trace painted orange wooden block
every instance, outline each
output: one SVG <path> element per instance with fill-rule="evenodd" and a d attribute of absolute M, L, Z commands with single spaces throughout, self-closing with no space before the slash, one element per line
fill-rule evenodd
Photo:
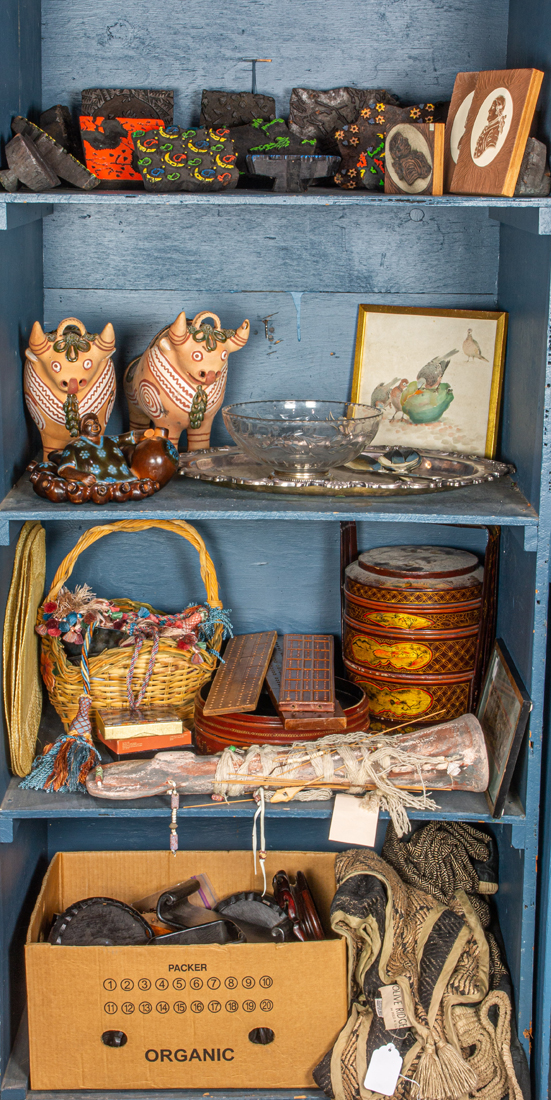
<path fill-rule="evenodd" d="M 142 181 L 142 175 L 132 167 L 132 159 L 134 152 L 132 134 L 138 130 L 147 130 L 165 125 L 161 119 L 149 118 L 145 119 L 129 118 L 104 118 L 100 116 L 82 116 L 80 118 L 80 127 L 87 168 L 102 180 L 117 180 Z"/>

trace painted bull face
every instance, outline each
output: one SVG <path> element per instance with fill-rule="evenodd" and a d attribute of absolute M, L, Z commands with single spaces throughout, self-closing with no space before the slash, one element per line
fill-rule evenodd
<path fill-rule="evenodd" d="M 60 322 L 55 332 L 45 333 L 38 321 L 34 324 L 25 356 L 41 374 L 52 390 L 64 399 L 69 395 L 78 395 L 86 392 L 88 387 L 111 357 L 115 349 L 115 336 L 113 326 L 109 322 L 100 335 L 87 333 L 85 326 L 77 318 L 66 318 Z"/>
<path fill-rule="evenodd" d="M 227 362 L 229 354 L 242 348 L 247 342 L 250 332 L 249 321 L 244 321 L 237 331 L 221 328 L 219 318 L 215 315 L 205 312 L 198 314 L 191 323 L 187 322 L 185 313 L 181 312 L 159 341 L 159 347 L 174 365 L 196 385 L 200 384 L 205 388 L 212 386 L 219 378 Z M 206 324 L 205 317 L 216 323 Z"/>

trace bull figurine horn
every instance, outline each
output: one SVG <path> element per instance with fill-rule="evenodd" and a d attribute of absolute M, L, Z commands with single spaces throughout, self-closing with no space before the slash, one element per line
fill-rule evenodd
<path fill-rule="evenodd" d="M 101 333 L 97 338 L 95 343 L 98 348 L 107 355 L 111 355 L 115 349 L 115 334 L 113 326 L 110 322 L 108 322 Z"/>
<path fill-rule="evenodd" d="M 46 336 L 39 322 L 40 321 L 35 321 L 29 339 L 29 349 L 37 355 L 43 354 L 50 345 L 50 341 Z"/>
<path fill-rule="evenodd" d="M 229 352 L 240 350 L 246 344 L 250 334 L 250 324 L 248 320 L 244 320 L 240 327 L 236 331 L 234 336 L 227 341 L 226 346 Z"/>
<path fill-rule="evenodd" d="M 189 337 L 186 315 L 183 310 L 169 327 L 168 335 L 169 341 L 175 346 L 179 346 L 186 342 Z"/>

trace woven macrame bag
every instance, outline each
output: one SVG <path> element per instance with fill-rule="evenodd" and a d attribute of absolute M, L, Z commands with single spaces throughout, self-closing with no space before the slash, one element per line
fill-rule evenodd
<path fill-rule="evenodd" d="M 203 664 L 193 664 L 189 652 L 178 649 L 175 640 L 162 638 L 146 690 L 141 703 L 143 707 L 175 707 L 186 723 L 192 722 L 195 693 L 215 672 L 223 627 L 219 625 L 210 642 L 210 651 L 203 650 Z M 184 521 L 172 520 L 126 520 L 92 528 L 84 533 L 59 567 L 45 602 L 54 601 L 71 574 L 80 554 L 99 539 L 120 532 L 141 532 L 150 528 L 159 528 L 176 534 L 188 541 L 198 552 L 202 579 L 206 590 L 207 602 L 211 608 L 223 608 L 219 598 L 216 572 L 203 540 L 196 529 Z M 85 689 L 80 667 L 73 666 L 67 658 L 60 638 L 48 636 L 42 638 L 41 672 L 52 703 L 67 731 L 78 712 L 79 700 Z M 90 689 L 93 710 L 129 708 L 127 679 L 134 651 L 127 647 L 107 650 L 89 659 Z M 132 685 L 137 692 L 148 674 L 153 641 L 147 638 L 135 663 Z M 145 602 L 112 597 L 122 611 L 137 610 L 142 607 L 155 611 Z M 38 616 L 38 623 L 42 622 L 42 608 Z"/>
<path fill-rule="evenodd" d="M 404 1060 L 393 1096 L 398 1100 L 460 1100 L 467 1097 L 490 1100 L 524 1100 L 511 1054 L 511 1000 L 503 990 L 492 988 L 489 945 L 480 921 L 465 890 L 459 888 L 447 906 L 423 889 L 404 883 L 393 867 L 374 852 L 353 850 L 338 854 L 335 866 L 337 889 L 331 908 L 331 929 L 347 939 L 349 962 L 350 1015 L 333 1048 L 313 1071 L 315 1083 L 336 1100 L 375 1100 L 378 1095 L 367 1088 L 364 1081 L 374 1053 L 392 1042 Z M 383 987 L 392 987 L 403 1014 L 390 1022 L 384 1014 Z"/>

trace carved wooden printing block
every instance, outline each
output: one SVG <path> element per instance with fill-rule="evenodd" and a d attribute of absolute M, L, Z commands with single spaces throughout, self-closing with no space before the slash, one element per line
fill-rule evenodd
<path fill-rule="evenodd" d="M 336 131 L 356 122 L 363 109 L 377 104 L 398 106 L 398 99 L 383 89 L 362 89 L 341 87 L 325 91 L 300 88 L 293 88 L 291 93 L 289 127 L 292 132 L 304 139 L 313 138 L 318 140 L 322 152 L 336 155 L 339 151 L 335 135 Z"/>
<path fill-rule="evenodd" d="M 298 137 L 289 130 L 284 120 L 279 118 L 269 121 L 258 118 L 248 125 L 233 127 L 229 132 L 234 145 L 234 151 L 237 157 L 237 167 L 240 175 L 248 175 L 247 154 L 290 154 L 311 155 L 316 153 L 317 144 L 315 139 L 303 139 Z"/>
<path fill-rule="evenodd" d="M 90 88 L 81 92 L 81 114 L 95 117 L 100 115 L 104 118 L 130 118 L 137 119 L 151 117 L 162 119 L 165 125 L 171 125 L 173 121 L 173 108 L 174 94 L 172 90 L 160 89 L 116 89 Z"/>
<path fill-rule="evenodd" d="M 36 150 L 52 171 L 59 177 L 81 189 L 88 190 L 96 188 L 100 182 L 99 178 L 90 171 L 70 154 L 47 133 L 22 116 L 16 116 L 12 122 L 12 129 L 15 134 L 20 134 L 30 139 L 33 143 Z"/>
<path fill-rule="evenodd" d="M 60 181 L 57 175 L 49 166 L 35 147 L 33 141 L 18 133 L 5 147 L 6 156 L 9 167 L 19 180 L 32 191 L 40 192 L 54 189 L 60 185 Z"/>
<path fill-rule="evenodd" d="M 255 120 L 270 120 L 275 119 L 275 101 L 273 97 L 250 92 L 231 92 L 203 90 L 201 103 L 200 126 L 214 129 L 236 127 L 251 123 Z"/>
<path fill-rule="evenodd" d="M 280 193 L 289 193 L 305 191 L 312 179 L 321 178 L 331 175 L 340 162 L 339 157 L 308 155 L 252 154 L 247 157 L 247 164 L 251 172 L 256 175 L 268 176 L 274 178 L 273 191 Z"/>
<path fill-rule="evenodd" d="M 342 162 L 338 172 L 335 176 L 335 182 L 344 189 L 354 189 L 364 187 L 369 190 L 383 190 L 385 170 L 385 138 L 390 128 L 400 123 L 432 123 L 446 116 L 447 104 L 420 104 L 402 108 L 386 104 L 382 101 L 371 101 L 363 107 L 354 121 L 343 125 L 334 132 Z"/>
<path fill-rule="evenodd" d="M 72 116 L 67 106 L 58 104 L 41 113 L 39 120 L 40 128 L 52 138 L 77 160 L 82 160 L 82 149 L 79 135 L 73 123 Z"/>
<path fill-rule="evenodd" d="M 137 129 L 133 138 L 138 159 L 137 163 L 147 191 L 217 191 L 235 188 L 239 177 L 233 145 L 228 130 L 185 130 L 173 126 L 156 129 Z"/>

